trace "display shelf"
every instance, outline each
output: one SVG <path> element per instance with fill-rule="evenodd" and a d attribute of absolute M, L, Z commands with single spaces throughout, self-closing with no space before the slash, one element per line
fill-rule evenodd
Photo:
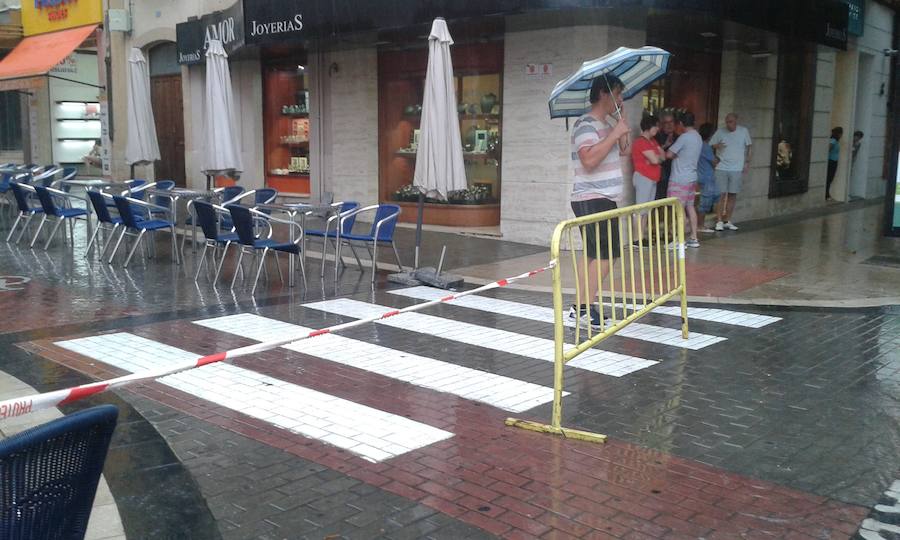
<path fill-rule="evenodd" d="M 462 44 L 453 47 L 454 82 L 458 103 L 454 113 L 459 120 L 467 187 L 457 200 L 444 204 L 425 204 L 424 223 L 447 225 L 499 225 L 499 201 L 502 196 L 501 174 L 502 136 L 503 45 L 500 41 L 484 44 Z M 427 49 L 398 51 L 379 51 L 379 200 L 412 208 L 407 219 L 416 219 L 415 202 L 397 201 L 396 195 L 413 182 L 417 152 L 412 149 L 421 144 L 421 106 L 423 102 L 425 73 L 427 69 Z M 484 185 L 493 197 L 474 200 L 476 194 L 482 193 Z"/>
<path fill-rule="evenodd" d="M 310 117 L 308 112 L 288 113 L 282 112 L 281 115 L 286 117 L 301 118 L 306 118 Z"/>
<path fill-rule="evenodd" d="M 306 172 L 292 172 L 284 174 L 279 174 L 269 173 L 268 176 L 273 177 L 297 178 L 310 178 L 310 172 Z"/>
<path fill-rule="evenodd" d="M 94 136 L 92 137 L 57 137 L 57 140 L 62 141 L 93 141 L 98 139 L 99 137 Z"/>
<path fill-rule="evenodd" d="M 479 160 L 487 161 L 492 160 L 498 161 L 497 165 L 499 165 L 499 156 L 489 153 L 463 152 L 464 159 Z M 408 158 L 415 158 L 418 154 L 415 152 L 408 152 L 400 150 L 395 152 L 396 155 Z"/>
<path fill-rule="evenodd" d="M 102 121 L 98 118 L 56 118 L 57 121 L 62 122 L 70 121 L 81 122 L 98 122 Z"/>

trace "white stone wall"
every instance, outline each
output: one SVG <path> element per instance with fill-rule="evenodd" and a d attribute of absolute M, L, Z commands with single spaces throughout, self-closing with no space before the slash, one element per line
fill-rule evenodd
<path fill-rule="evenodd" d="M 862 173 L 867 178 L 865 197 L 870 198 L 884 196 L 886 187 L 883 172 L 885 154 L 886 132 L 889 119 L 888 114 L 888 103 L 890 87 L 890 73 L 891 59 L 884 57 L 883 50 L 892 48 L 892 42 L 894 11 L 874 1 L 870 0 L 866 2 L 864 35 L 858 38 L 856 43 L 859 53 L 871 55 L 872 72 L 866 81 L 860 81 L 857 92 L 862 93 L 869 102 L 868 107 L 870 114 L 869 119 L 857 119 L 856 128 L 865 131 L 865 136 L 858 155 L 855 167 L 863 167 Z M 852 140 L 852 130 L 848 135 L 848 141 Z"/>
<path fill-rule="evenodd" d="M 555 226 L 559 221 L 573 217 L 569 203 L 571 171 L 569 133 L 564 119 L 553 120 L 549 118 L 547 100 L 556 82 L 577 69 L 583 62 L 600 56 L 619 46 L 642 46 L 645 40 L 644 32 L 604 26 L 585 26 L 515 32 L 507 32 L 504 45 L 503 134 L 501 217 L 501 231 L 504 239 L 546 246 Z M 553 75 L 545 78 L 525 77 L 525 65 L 532 63 L 549 63 L 553 65 Z M 627 103 L 632 125 L 639 123 L 641 106 L 640 98 L 635 98 Z"/>
<path fill-rule="evenodd" d="M 335 200 L 353 200 L 365 205 L 378 203 L 379 164 L 378 159 L 378 85 L 377 50 L 372 48 L 331 52 L 324 55 L 323 68 L 323 161 L 324 165 L 322 171 L 323 190 L 334 193 Z"/>

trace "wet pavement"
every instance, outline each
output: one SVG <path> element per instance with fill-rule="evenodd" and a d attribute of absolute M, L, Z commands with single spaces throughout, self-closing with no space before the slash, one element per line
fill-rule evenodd
<path fill-rule="evenodd" d="M 96 403 L 116 403 L 121 418 L 104 472 L 129 538 L 573 538 L 839 538 L 854 535 L 900 472 L 900 307 L 832 308 L 745 305 L 693 302 L 692 332 L 715 338 L 691 348 L 654 337 L 678 328 L 678 319 L 665 312 L 649 314 L 630 335 L 611 338 L 600 347 L 617 362 L 567 366 L 563 425 L 610 435 L 603 446 L 506 428 L 507 416 L 548 421 L 553 367 L 543 349 L 553 330 L 543 317 L 552 299 L 540 290 L 503 290 L 482 295 L 480 303 L 432 307 L 421 314 L 354 329 L 321 346 L 309 342 L 195 370 L 195 375 L 160 379 L 62 408 L 65 413 Z M 347 267 L 338 285 L 318 280 L 318 259 L 311 258 L 310 289 L 283 287 L 274 271 L 256 294 L 193 282 L 193 258 L 183 269 L 172 265 L 162 240 L 159 259 L 124 269 L 83 258 L 81 238 L 73 251 L 59 244 L 48 252 L 0 243 L 0 275 L 28 277 L 0 294 L 0 307 L 6 315 L 0 340 L 0 369 L 42 391 L 128 373 L 146 361 L 157 365 L 178 354 L 206 354 L 245 345 L 302 328 L 321 328 L 360 317 L 372 306 L 401 307 L 417 302 L 415 293 L 379 280 L 373 293 L 368 274 Z M 711 272 L 697 286 L 716 279 L 708 267 L 719 263 L 746 272 L 748 285 L 762 271 L 782 274 L 734 295 L 804 272 L 807 256 L 797 256 L 794 268 L 748 256 L 770 241 L 769 253 L 791 251 L 784 228 L 806 231 L 796 238 L 806 246 L 816 220 L 854 220 L 873 211 L 864 206 L 796 225 L 777 223 L 721 239 L 715 259 L 695 259 L 698 270 Z M 427 258 L 449 244 L 448 269 L 503 269 L 546 255 L 545 249 L 493 240 L 432 233 L 426 236 Z M 883 288 L 882 297 L 898 296 L 896 274 L 867 275 L 863 292 Z M 839 263 L 858 265 L 875 255 L 890 256 L 891 244 Z M 821 275 L 840 261 L 839 250 L 816 260 Z M 374 437 L 368 427 L 384 424 L 395 433 Z M 410 231 L 401 231 L 401 254 L 409 254 Z"/>

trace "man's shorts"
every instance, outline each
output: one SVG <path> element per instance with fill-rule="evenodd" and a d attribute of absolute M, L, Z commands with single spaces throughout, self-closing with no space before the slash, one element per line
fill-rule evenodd
<path fill-rule="evenodd" d="M 742 185 L 742 179 L 743 173 L 740 171 L 724 171 L 716 170 L 715 173 L 716 184 L 720 193 L 725 193 L 736 194 L 740 193 Z"/>
<path fill-rule="evenodd" d="M 609 252 L 611 246 L 613 259 L 618 257 L 620 252 L 619 231 L 619 217 L 611 220 L 612 238 L 609 237 L 609 227 L 605 221 L 599 223 L 599 227 L 593 224 L 581 227 L 583 240 L 588 258 L 593 259 L 609 259 Z M 614 201 L 604 198 L 597 198 L 583 201 L 572 201 L 571 206 L 574 214 L 578 217 L 616 209 L 617 205 Z M 597 251 L 597 231 L 598 227 L 600 249 L 599 258 Z"/>
<path fill-rule="evenodd" d="M 718 194 L 710 196 L 701 194 L 699 206 L 698 210 L 702 213 L 706 214 L 713 213 L 715 206 L 720 199 L 720 195 Z"/>
<path fill-rule="evenodd" d="M 697 187 L 697 182 L 693 182 L 685 184 L 670 181 L 667 193 L 668 197 L 675 197 L 685 206 L 692 206 L 695 199 Z"/>

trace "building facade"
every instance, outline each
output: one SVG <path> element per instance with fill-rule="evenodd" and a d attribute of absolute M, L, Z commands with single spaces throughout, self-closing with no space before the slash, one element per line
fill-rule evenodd
<path fill-rule="evenodd" d="M 455 40 L 453 55 L 469 189 L 445 203 L 428 203 L 425 222 L 460 227 L 497 226 L 504 239 L 545 245 L 556 222 L 569 217 L 569 134 L 565 120 L 550 120 L 546 101 L 555 83 L 587 61 L 621 46 L 657 45 L 673 52 L 670 75 L 627 104 L 635 125 L 643 110 L 690 109 L 702 121 L 722 125 L 726 114 L 735 111 L 754 139 L 754 155 L 735 218 L 738 222 L 823 207 L 830 128 L 842 126 L 845 134 L 832 195 L 838 200 L 883 197 L 892 166 L 889 109 L 894 58 L 894 6 L 870 0 L 718 2 L 708 1 L 487 1 L 474 5 L 447 1 L 329 2 L 310 0 L 199 0 L 194 2 L 109 0 L 108 8 L 127 12 L 130 30 L 109 33 L 113 101 L 111 108 L 119 135 L 110 142 L 112 175 L 124 177 L 125 61 L 130 46 L 142 49 L 150 62 L 153 100 L 163 160 L 135 172 L 146 177 L 172 178 L 185 185 L 199 186 L 206 182 L 199 165 L 203 142 L 204 50 L 207 39 L 223 39 L 229 55 L 244 169 L 238 181 L 249 189 L 271 185 L 292 198 L 317 198 L 328 191 L 338 200 L 398 201 L 413 213 L 407 186 L 411 181 L 431 18 L 444 15 Z M 857 130 L 866 133 L 862 143 L 854 153 L 850 135 Z"/>

